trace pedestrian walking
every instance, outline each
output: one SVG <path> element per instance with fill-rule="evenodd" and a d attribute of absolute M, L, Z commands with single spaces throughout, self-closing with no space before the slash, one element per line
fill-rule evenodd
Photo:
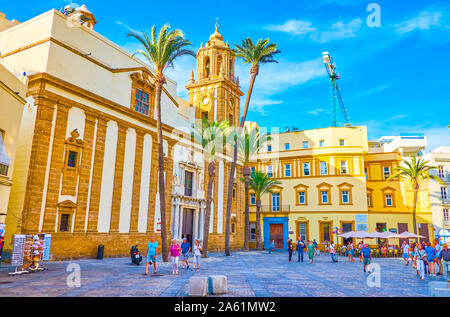
<path fill-rule="evenodd" d="M 197 239 L 196 239 L 194 243 L 193 251 L 194 259 L 194 265 L 193 269 L 199 270 L 199 263 L 202 252 L 202 248 Z"/>
<path fill-rule="evenodd" d="M 188 263 L 189 254 L 191 250 L 191 246 L 186 237 L 184 237 L 181 246 L 181 251 L 182 269 L 184 269 L 185 268 L 185 264 L 186 264 L 186 269 L 189 269 L 189 261 Z"/>
<path fill-rule="evenodd" d="M 148 248 L 146 260 L 146 267 L 144 275 L 148 275 L 148 267 L 153 264 L 154 268 L 154 270 L 153 274 L 156 274 L 157 272 L 156 258 L 158 246 L 157 240 L 156 242 L 154 236 L 152 236 L 150 241 L 148 244 Z"/>
<path fill-rule="evenodd" d="M 353 244 L 354 243 L 350 242 L 348 244 L 348 261 L 351 262 L 355 262 L 353 258 L 354 253 L 354 249 Z"/>
<path fill-rule="evenodd" d="M 360 241 L 358 245 L 358 251 L 360 259 L 360 263 L 361 262 L 363 261 L 363 257 L 361 251 L 363 247 L 363 241 Z"/>
<path fill-rule="evenodd" d="M 405 240 L 402 245 L 402 257 L 405 262 L 405 264 L 407 267 L 409 263 L 410 251 L 410 247 Z"/>
<path fill-rule="evenodd" d="M 436 276 L 435 269 L 436 250 L 431 244 L 429 241 L 425 250 L 427 254 L 428 270 L 430 276 Z"/>
<path fill-rule="evenodd" d="M 423 248 L 422 244 L 419 243 L 415 252 L 415 256 L 417 265 L 417 270 L 421 280 L 423 281 L 424 280 L 425 272 L 425 260 L 427 256 L 426 252 L 423 249 Z"/>
<path fill-rule="evenodd" d="M 178 274 L 178 265 L 180 254 L 181 248 L 178 244 L 176 239 L 173 239 L 172 243 L 169 249 L 169 261 L 171 258 L 172 264 L 172 273 L 173 275 Z"/>
<path fill-rule="evenodd" d="M 293 246 L 292 240 L 290 239 L 288 239 L 288 248 L 289 258 L 289 262 L 292 262 Z"/>
<path fill-rule="evenodd" d="M 337 262 L 336 249 L 336 247 L 333 241 L 331 241 L 330 244 L 330 251 L 332 262 Z"/>
<path fill-rule="evenodd" d="M 299 262 L 303 262 L 303 254 L 305 246 L 305 244 L 302 238 L 300 237 L 299 236 L 297 243 L 298 261 Z"/>
<path fill-rule="evenodd" d="M 450 283 L 450 249 L 448 249 L 448 245 L 446 243 L 442 245 L 442 250 L 441 250 L 439 258 L 441 259 L 443 267 L 443 273 L 444 277 L 446 277 L 448 283 Z"/>
<path fill-rule="evenodd" d="M 364 243 L 363 247 L 361 250 L 361 255 L 363 258 L 363 271 L 366 272 L 366 268 L 367 266 L 367 270 L 370 274 L 370 265 L 372 258 L 372 252 L 367 243 Z"/>
<path fill-rule="evenodd" d="M 434 240 L 433 243 L 433 247 L 435 248 L 436 252 L 436 256 L 435 260 L 437 267 L 436 271 L 437 271 L 436 275 L 442 275 L 443 271 L 442 261 L 440 259 L 440 255 L 442 250 L 442 246 L 439 244 L 437 240 Z"/>
<path fill-rule="evenodd" d="M 311 265 L 313 262 L 313 260 L 317 250 L 312 241 L 310 239 L 308 246 L 308 255 L 310 262 Z"/>
<path fill-rule="evenodd" d="M 274 249 L 275 246 L 274 241 L 273 239 L 269 246 L 268 249 L 269 247 L 269 254 L 271 254 L 271 253 Z"/>

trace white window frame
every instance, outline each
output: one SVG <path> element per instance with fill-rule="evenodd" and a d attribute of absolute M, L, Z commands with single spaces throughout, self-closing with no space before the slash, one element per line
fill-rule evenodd
<path fill-rule="evenodd" d="M 340 165 L 341 174 L 348 174 L 348 161 L 344 160 L 339 162 L 342 164 L 340 164 L 341 166 Z M 345 167 L 345 173 L 343 170 Z"/>
<path fill-rule="evenodd" d="M 256 224 L 255 222 L 251 222 L 249 228 L 249 241 L 254 242 L 255 242 L 257 238 L 257 234 L 256 230 L 257 231 Z M 252 229 L 254 229 L 255 230 L 254 238 L 252 238 Z"/>
<path fill-rule="evenodd" d="M 342 190 L 342 203 L 345 204 L 349 204 L 350 202 L 349 197 L 350 199 L 350 194 L 349 190 Z M 347 201 L 345 201 L 344 197 L 348 198 L 347 199 Z M 345 193 L 347 194 L 344 194 Z"/>
<path fill-rule="evenodd" d="M 292 164 L 288 163 L 284 165 L 284 176 L 287 177 L 291 177 L 291 165 Z M 289 171 L 289 176 L 288 174 Z"/>
<path fill-rule="evenodd" d="M 327 162 L 323 161 L 321 161 L 320 164 L 320 174 L 323 175 L 328 175 L 328 166 Z M 323 166 L 325 167 L 323 170 Z"/>
<path fill-rule="evenodd" d="M 272 204 L 272 211 L 280 211 L 281 209 L 281 197 L 280 193 L 273 193 L 271 194 Z M 277 204 L 273 203 L 276 201 L 277 201 Z M 273 198 L 279 198 L 277 199 L 273 200 L 275 199 Z"/>
<path fill-rule="evenodd" d="M 304 191 L 299 191 L 298 194 L 298 203 L 301 205 L 305 205 L 306 203 L 306 192 Z M 300 198 L 302 197 L 303 199 L 303 203 Z"/>
<path fill-rule="evenodd" d="M 389 166 L 384 166 L 383 169 L 383 175 L 384 179 L 386 179 L 390 177 L 391 175 L 391 171 Z M 388 171 L 389 176 L 387 178 L 386 175 L 386 168 Z"/>
<path fill-rule="evenodd" d="M 319 147 L 325 147 L 325 140 L 319 140 Z"/>
<path fill-rule="evenodd" d="M 442 200 L 446 200 L 448 199 L 448 195 L 447 188 L 446 186 L 441 186 L 441 198 Z"/>
<path fill-rule="evenodd" d="M 448 221 L 450 220 L 449 213 L 449 208 L 443 208 L 443 219 L 444 221 Z"/>
<path fill-rule="evenodd" d="M 309 142 L 307 141 L 303 141 L 302 144 L 303 149 L 308 149 L 309 147 Z"/>
<path fill-rule="evenodd" d="M 256 195 L 255 193 L 251 193 L 250 196 L 250 205 L 256 205 Z"/>
<path fill-rule="evenodd" d="M 321 191 L 321 203 L 324 204 L 328 204 L 329 202 L 329 191 Z M 324 197 L 326 197 L 326 201 L 324 201 Z M 325 194 L 327 195 L 324 195 Z"/>
<path fill-rule="evenodd" d="M 393 205 L 393 198 L 392 194 L 385 194 L 385 203 L 387 207 L 392 207 Z M 390 204 L 388 204 L 389 198 L 388 200 L 388 195 L 390 198 Z"/>
<path fill-rule="evenodd" d="M 273 176 L 273 167 L 272 165 L 268 165 L 266 168 L 266 172 L 268 176 L 268 177 L 272 178 Z"/>
<path fill-rule="evenodd" d="M 311 175 L 310 170 L 310 164 L 309 162 L 307 163 L 303 163 L 303 175 L 305 176 L 309 176 Z M 305 166 L 307 166 L 307 168 L 308 174 L 305 173 Z"/>

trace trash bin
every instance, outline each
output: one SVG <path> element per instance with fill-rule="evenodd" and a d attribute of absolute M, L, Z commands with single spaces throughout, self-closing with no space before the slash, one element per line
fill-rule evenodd
<path fill-rule="evenodd" d="M 104 251 L 104 245 L 98 245 L 97 258 L 98 260 L 102 260 L 103 259 Z"/>

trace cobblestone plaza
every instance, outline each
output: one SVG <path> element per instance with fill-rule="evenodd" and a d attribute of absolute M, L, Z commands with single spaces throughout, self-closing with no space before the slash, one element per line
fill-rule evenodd
<path fill-rule="evenodd" d="M 249 252 L 236 252 L 230 257 L 226 257 L 221 253 L 212 253 L 208 259 L 201 259 L 200 271 L 181 270 L 178 276 L 171 274 L 171 263 L 162 263 L 158 256 L 158 276 L 144 276 L 144 265 L 132 265 L 129 258 L 110 258 L 102 260 L 89 259 L 59 262 L 51 262 L 46 265 L 47 271 L 20 276 L 7 276 L 14 269 L 4 263 L 0 268 L 0 296 L 55 296 L 59 297 L 86 296 L 103 297 L 114 296 L 140 297 L 145 296 L 180 297 L 189 295 L 189 278 L 193 276 L 208 276 L 212 274 L 222 274 L 228 277 L 228 293 L 223 296 L 266 297 L 319 297 L 323 296 L 346 297 L 374 297 L 383 296 L 416 297 L 428 296 L 428 281 L 435 280 L 439 281 L 444 279 L 438 277 L 421 282 L 415 275 L 415 271 L 410 267 L 406 267 L 400 258 L 375 258 L 373 262 L 380 265 L 380 287 L 368 287 L 366 281 L 369 274 L 363 273 L 362 266 L 358 259 L 353 263 L 349 263 L 345 257 L 340 257 L 338 263 L 332 263 L 328 255 L 317 256 L 312 265 L 306 260 L 302 263 L 297 262 L 295 256 L 293 262 L 289 263 L 287 259 L 287 252 L 276 252 L 269 254 L 263 251 L 253 251 Z M 67 287 L 67 280 L 71 272 L 66 271 L 70 263 L 79 264 L 81 276 L 81 287 Z"/>

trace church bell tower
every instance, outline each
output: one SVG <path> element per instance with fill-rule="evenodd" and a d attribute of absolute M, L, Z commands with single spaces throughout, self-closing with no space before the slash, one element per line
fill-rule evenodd
<path fill-rule="evenodd" d="M 189 103 L 194 106 L 195 112 L 195 119 L 206 118 L 210 121 L 217 121 L 228 120 L 231 126 L 238 126 L 240 118 L 240 98 L 243 94 L 240 89 L 239 78 L 235 78 L 234 69 L 235 58 L 228 44 L 223 42 L 223 37 L 219 32 L 217 23 L 216 22 L 215 33 L 211 34 L 205 46 L 202 44 L 196 56 L 197 63 L 196 80 L 194 77 L 194 71 L 192 71 L 189 83 L 186 87 L 189 91 Z"/>

